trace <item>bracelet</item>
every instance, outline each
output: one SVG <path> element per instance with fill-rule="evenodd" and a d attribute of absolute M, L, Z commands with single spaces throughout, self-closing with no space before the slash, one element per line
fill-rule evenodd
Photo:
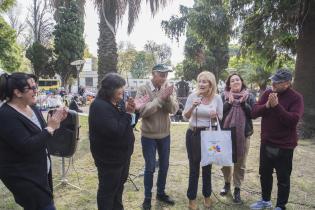
<path fill-rule="evenodd" d="M 49 133 L 52 137 L 54 133 L 54 129 L 53 128 L 48 126 L 48 127 L 45 128 L 48 133 Z"/>

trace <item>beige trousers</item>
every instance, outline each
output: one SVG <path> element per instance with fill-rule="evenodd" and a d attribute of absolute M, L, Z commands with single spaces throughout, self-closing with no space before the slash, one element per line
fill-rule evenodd
<path fill-rule="evenodd" d="M 245 149 L 245 153 L 243 157 L 238 159 L 233 168 L 233 181 L 234 187 L 240 188 L 242 183 L 244 180 L 246 166 L 246 162 L 250 145 L 250 137 L 247 137 L 246 140 Z M 231 183 L 232 175 L 232 166 L 225 166 L 221 168 L 221 169 L 223 173 L 225 182 L 227 183 Z"/>

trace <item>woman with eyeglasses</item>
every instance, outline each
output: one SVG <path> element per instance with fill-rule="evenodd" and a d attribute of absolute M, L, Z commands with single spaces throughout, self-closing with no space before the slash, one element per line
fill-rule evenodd
<path fill-rule="evenodd" d="M 47 149 L 47 142 L 52 136 L 55 130 L 59 128 L 61 121 L 66 118 L 67 112 L 62 108 L 49 115 L 46 123 L 40 111 L 35 107 L 37 91 L 36 77 L 34 75 L 17 72 L 10 75 L 5 73 L 0 76 L 0 101 L 5 101 L 0 110 L 0 178 L 3 183 L 12 193 L 16 202 L 26 210 L 55 210 L 53 199 L 51 164 L 50 158 Z"/>

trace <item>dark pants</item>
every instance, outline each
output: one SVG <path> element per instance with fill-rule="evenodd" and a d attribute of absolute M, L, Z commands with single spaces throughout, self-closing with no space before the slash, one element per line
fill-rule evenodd
<path fill-rule="evenodd" d="M 292 169 L 293 149 L 281 149 L 265 145 L 261 145 L 260 152 L 260 167 L 259 169 L 261 185 L 262 193 L 262 199 L 266 201 L 270 201 L 273 182 L 273 170 L 275 169 L 277 177 L 278 184 L 278 189 L 277 202 L 276 206 L 285 209 L 285 205 L 287 204 L 289 196 L 290 190 L 290 177 Z"/>
<path fill-rule="evenodd" d="M 124 187 L 124 183 L 125 183 L 128 177 L 129 172 L 130 160 L 125 163 L 126 164 L 119 166 L 104 165 L 97 167 L 98 171 L 99 186 L 98 187 L 97 198 L 98 210 L 122 210 L 124 209 L 122 201 L 122 196 Z"/>
<path fill-rule="evenodd" d="M 153 177 L 155 171 L 156 163 L 156 150 L 158 151 L 159 161 L 159 168 L 157 182 L 157 194 L 162 195 L 165 193 L 165 188 L 168 169 L 169 165 L 170 145 L 170 135 L 162 139 L 152 139 L 141 136 L 141 140 L 142 146 L 142 150 L 145 162 L 144 184 L 145 192 L 145 198 L 151 199 L 152 195 Z"/>
<path fill-rule="evenodd" d="M 25 209 L 23 210 L 55 210 L 55 205 L 54 207 L 52 195 L 43 189 L 39 187 L 35 184 L 27 180 L 15 178 L 7 177 L 3 177 L 5 178 L 1 178 L 1 179 L 4 184 L 12 193 L 16 202 L 17 203 Z"/>
<path fill-rule="evenodd" d="M 187 195 L 188 199 L 192 200 L 196 199 L 197 192 L 198 188 L 198 183 L 200 167 L 201 155 L 201 146 L 200 130 L 194 131 L 188 129 L 186 133 L 186 145 L 189 162 L 189 187 L 188 185 Z M 202 167 L 202 177 L 203 185 L 202 192 L 204 197 L 208 197 L 210 196 L 212 191 L 211 178 L 211 171 L 212 165 L 209 165 Z"/>

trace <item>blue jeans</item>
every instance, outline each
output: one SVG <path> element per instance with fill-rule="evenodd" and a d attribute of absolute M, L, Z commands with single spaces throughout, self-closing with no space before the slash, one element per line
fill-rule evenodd
<path fill-rule="evenodd" d="M 145 193 L 145 198 L 151 199 L 152 195 L 153 177 L 155 171 L 156 161 L 156 151 L 158 151 L 159 159 L 159 167 L 157 183 L 157 194 L 161 195 L 165 193 L 165 187 L 168 169 L 169 165 L 170 145 L 170 135 L 162 139 L 152 139 L 141 136 L 141 140 L 142 146 L 142 150 L 145 161 L 144 183 Z"/>

